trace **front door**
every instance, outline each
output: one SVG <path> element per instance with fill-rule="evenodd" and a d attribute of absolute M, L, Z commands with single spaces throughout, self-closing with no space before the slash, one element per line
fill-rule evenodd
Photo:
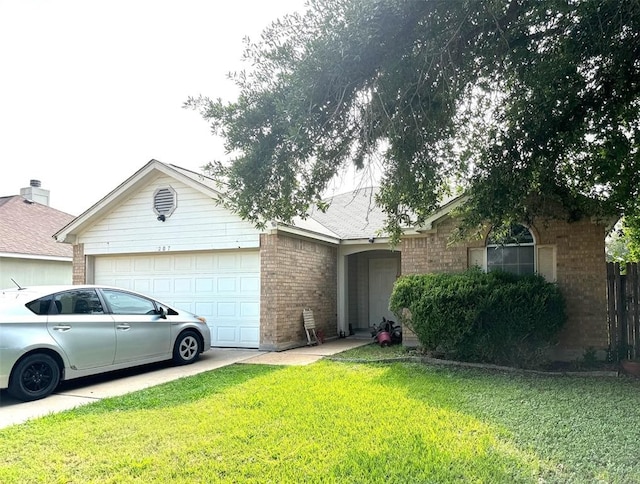
<path fill-rule="evenodd" d="M 383 316 L 387 319 L 395 320 L 396 319 L 388 308 L 390 298 L 396 278 L 398 274 L 398 259 L 394 258 L 375 258 L 369 260 L 369 321 L 371 325 L 381 323 Z"/>

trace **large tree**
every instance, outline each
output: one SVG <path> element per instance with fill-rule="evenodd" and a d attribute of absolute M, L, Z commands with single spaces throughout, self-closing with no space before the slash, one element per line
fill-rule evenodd
<path fill-rule="evenodd" d="M 403 225 L 421 223 L 451 192 L 464 191 L 468 198 L 460 216 L 468 230 L 484 222 L 527 221 L 550 213 L 561 203 L 570 219 L 599 211 L 603 214 L 640 212 L 640 0 L 309 0 L 305 12 L 285 17 L 267 27 L 257 42 L 247 42 L 245 56 L 249 69 L 233 76 L 239 88 L 238 100 L 227 102 L 205 98 L 190 98 L 186 105 L 200 110 L 215 132 L 224 137 L 231 161 L 211 163 L 207 168 L 227 184 L 228 203 L 244 217 L 258 224 L 306 214 L 313 204 L 323 207 L 321 197 L 331 179 L 348 163 L 362 169 L 377 160 L 384 172 L 377 200 L 388 215 L 387 231 L 397 238 Z"/>

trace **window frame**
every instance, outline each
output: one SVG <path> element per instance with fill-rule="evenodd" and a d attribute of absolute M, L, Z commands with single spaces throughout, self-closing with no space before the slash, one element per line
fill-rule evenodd
<path fill-rule="evenodd" d="M 537 270 L 537 258 L 536 241 L 535 236 L 531 228 L 524 224 L 512 224 L 509 228 L 509 232 L 502 242 L 491 238 L 495 228 L 488 233 L 484 247 L 485 251 L 484 268 L 487 273 L 493 270 L 500 270 L 520 275 L 536 274 Z M 516 263 L 504 264 L 504 257 L 505 249 L 514 249 L 524 249 L 531 248 L 531 262 L 521 262 L 520 255 L 520 250 L 516 250 Z M 489 250 L 502 250 L 502 264 L 490 264 Z M 518 233 L 526 232 L 527 235 L 523 241 L 518 240 L 519 235 L 514 235 L 516 227 Z M 515 267 L 517 271 L 508 270 L 508 267 Z"/>

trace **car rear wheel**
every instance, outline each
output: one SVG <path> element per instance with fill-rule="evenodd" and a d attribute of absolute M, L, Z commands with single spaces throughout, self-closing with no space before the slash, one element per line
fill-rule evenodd
<path fill-rule="evenodd" d="M 19 362 L 15 367 L 12 372 L 8 388 L 8 393 L 18 399 L 25 401 L 30 401 L 40 399 L 45 397 L 54 391 L 60 380 L 60 368 L 54 359 L 50 356 L 44 353 L 37 353 L 28 356 Z"/>
<path fill-rule="evenodd" d="M 192 363 L 198 359 L 200 352 L 199 336 L 194 331 L 187 331 L 178 336 L 174 348 L 173 355 L 173 359 L 176 364 L 182 365 Z"/>

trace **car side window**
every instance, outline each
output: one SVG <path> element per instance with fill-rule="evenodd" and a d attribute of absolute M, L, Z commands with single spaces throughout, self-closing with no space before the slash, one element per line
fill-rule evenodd
<path fill-rule="evenodd" d="M 58 314 L 66 315 L 77 314 L 103 314 L 104 312 L 99 297 L 94 289 L 84 289 L 80 290 L 75 290 L 59 293 L 54 296 L 54 305 Z"/>
<path fill-rule="evenodd" d="M 112 313 L 116 315 L 137 315 L 156 314 L 156 304 L 151 300 L 137 295 L 114 290 L 103 289 L 102 292 Z"/>
<path fill-rule="evenodd" d="M 34 313 L 38 315 L 46 315 L 50 312 L 52 296 L 49 295 L 44 297 L 37 299 L 26 304 L 26 307 Z"/>

